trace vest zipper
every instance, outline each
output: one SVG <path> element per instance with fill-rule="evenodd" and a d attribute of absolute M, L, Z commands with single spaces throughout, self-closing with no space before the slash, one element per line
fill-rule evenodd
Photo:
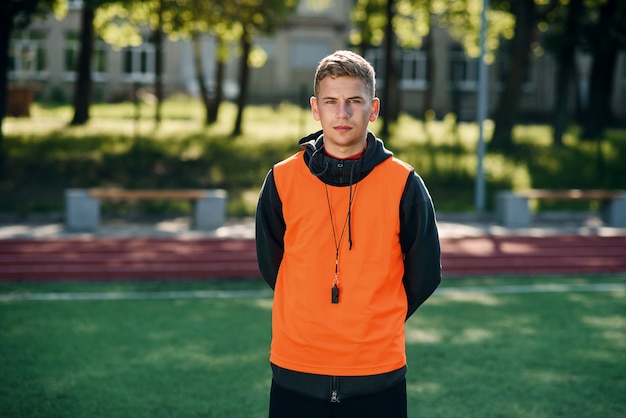
<path fill-rule="evenodd" d="M 343 161 L 339 161 L 337 165 L 337 167 L 340 169 L 339 174 L 339 184 L 342 184 L 343 182 L 343 171 L 344 163 Z"/>
<path fill-rule="evenodd" d="M 332 375 L 331 380 L 331 385 L 330 402 L 333 403 L 340 403 L 340 400 L 338 392 L 338 377 Z"/>

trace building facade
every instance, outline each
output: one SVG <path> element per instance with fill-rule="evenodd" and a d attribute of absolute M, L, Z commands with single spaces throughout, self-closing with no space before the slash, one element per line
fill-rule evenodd
<path fill-rule="evenodd" d="M 351 0 L 328 2 L 326 7 L 316 7 L 314 2 L 301 2 L 295 14 L 271 37 L 256 38 L 255 45 L 265 52 L 267 58 L 264 65 L 251 71 L 249 99 L 251 103 L 277 103 L 286 101 L 306 105 L 311 94 L 314 71 L 320 59 L 335 50 L 349 48 Z M 426 49 L 397 51 L 401 93 L 400 110 L 411 114 L 422 115 L 425 109 L 425 94 L 432 87 L 430 106 L 439 117 L 453 111 L 462 121 L 476 118 L 478 83 L 478 61 L 466 56 L 461 47 L 442 29 L 436 29 L 429 44 L 434 61 L 428 66 Z M 35 21 L 28 29 L 15 33 L 11 40 L 9 78 L 11 83 L 34 82 L 39 86 L 39 98 L 54 101 L 69 101 L 72 97 L 79 43 L 81 0 L 72 0 L 68 15 L 60 21 L 51 16 L 44 20 Z M 148 31 L 141 46 L 117 50 L 100 40 L 96 41 L 93 63 L 94 100 L 105 102 L 132 100 L 138 86 L 150 89 L 155 79 L 155 46 Z M 550 55 L 533 57 L 520 104 L 520 114 L 542 118 L 552 113 L 555 100 L 555 63 Z M 164 66 L 163 81 L 166 94 L 197 94 L 198 86 L 194 71 L 191 42 L 184 40 L 168 41 L 164 44 Z M 626 119 L 626 54 L 622 53 L 618 61 L 612 107 L 616 117 Z M 503 83 L 503 74 L 497 61 L 488 67 L 488 99 L 490 110 L 494 108 Z M 204 78 L 210 86 L 215 70 L 215 41 L 207 36 L 202 42 Z M 237 96 L 237 57 L 233 57 L 227 65 L 224 96 L 231 99 Z M 582 93 L 586 90 L 591 58 L 580 56 L 577 87 Z M 366 56 L 382 75 L 382 49 L 369 49 Z M 384 77 L 379 77 L 378 86 L 384 84 Z M 577 106 L 572 98 L 571 110 Z M 433 72 L 430 80 L 427 71 Z"/>

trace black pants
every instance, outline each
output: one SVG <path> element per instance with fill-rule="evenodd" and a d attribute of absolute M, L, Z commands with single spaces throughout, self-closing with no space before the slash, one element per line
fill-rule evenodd
<path fill-rule="evenodd" d="M 270 397 L 269 418 L 407 418 L 407 410 L 406 381 L 403 379 L 400 383 L 380 393 L 366 396 L 343 399 L 338 403 L 332 403 L 328 400 L 322 400 L 304 395 L 279 386 L 272 382 Z"/>

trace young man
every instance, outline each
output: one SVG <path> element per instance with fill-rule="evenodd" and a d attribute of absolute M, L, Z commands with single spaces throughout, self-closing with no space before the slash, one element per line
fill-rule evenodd
<path fill-rule="evenodd" d="M 315 75 L 314 94 L 310 101 L 314 119 L 320 122 L 322 130 L 300 140 L 301 151 L 274 166 L 265 179 L 256 211 L 256 242 L 259 267 L 263 277 L 274 291 L 270 361 L 273 373 L 269 412 L 270 418 L 343 417 L 407 417 L 404 321 L 434 292 L 441 280 L 440 249 L 433 205 L 424 183 L 409 165 L 395 158 L 367 128 L 378 117 L 380 102 L 375 96 L 375 74 L 371 65 L 360 56 L 348 51 L 338 51 L 320 61 Z"/>

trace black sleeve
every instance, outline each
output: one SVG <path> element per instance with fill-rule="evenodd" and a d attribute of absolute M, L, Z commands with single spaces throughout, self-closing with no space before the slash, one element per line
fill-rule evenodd
<path fill-rule="evenodd" d="M 275 286 L 279 267 L 282 261 L 284 250 L 284 242 L 285 224 L 282 212 L 282 203 L 277 191 L 272 169 L 267 175 L 261 190 L 257 206 L 255 224 L 257 262 L 263 278 L 273 290 Z"/>
<path fill-rule="evenodd" d="M 441 255 L 439 237 L 432 200 L 421 178 L 413 171 L 407 180 L 401 202 L 400 211 L 400 240 L 404 258 L 404 273 L 403 282 L 407 297 L 408 303 L 407 320 L 423 302 L 427 300 L 441 282 Z"/>

